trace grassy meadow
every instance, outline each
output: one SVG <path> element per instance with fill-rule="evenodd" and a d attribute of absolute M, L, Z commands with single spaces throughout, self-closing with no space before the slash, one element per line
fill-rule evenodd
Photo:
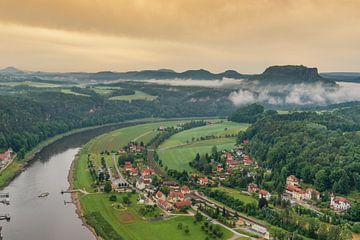
<path fill-rule="evenodd" d="M 157 97 L 158 96 L 153 96 L 148 94 L 141 91 L 135 91 L 135 94 L 131 95 L 118 96 L 112 97 L 111 96 L 110 100 L 120 100 L 132 102 L 130 101 L 134 100 L 141 100 L 152 101 L 156 99 Z"/>
<path fill-rule="evenodd" d="M 239 131 L 243 131 L 249 126 L 248 124 L 236 123 L 225 121 L 218 122 L 208 125 L 183 131 L 174 135 L 158 147 L 157 152 L 164 165 L 171 169 L 175 169 L 180 171 L 185 170 L 192 170 L 188 163 L 195 158 L 197 153 L 202 154 L 210 153 L 213 146 L 216 145 L 219 150 L 233 148 L 236 142 L 236 137 L 225 137 L 225 135 L 236 135 Z M 219 138 L 201 140 L 201 137 L 205 137 L 207 136 L 214 136 Z"/>

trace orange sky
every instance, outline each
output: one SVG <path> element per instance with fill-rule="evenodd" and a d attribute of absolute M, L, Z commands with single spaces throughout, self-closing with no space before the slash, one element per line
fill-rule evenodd
<path fill-rule="evenodd" d="M 214 71 L 222 71 L 228 69 L 234 69 L 244 73 L 260 72 L 269 65 L 282 64 L 301 64 L 318 67 L 320 71 L 360 71 L 359 61 L 360 57 L 360 1 L 332 0 L 156 0 L 0 0 L 0 67 L 13 66 L 28 70 L 71 71 L 127 70 L 169 68 L 179 70 L 204 68 Z"/>

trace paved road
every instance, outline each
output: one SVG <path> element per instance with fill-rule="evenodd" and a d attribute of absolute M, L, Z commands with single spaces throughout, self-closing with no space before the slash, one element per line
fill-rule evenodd
<path fill-rule="evenodd" d="M 120 171 L 118 164 L 116 160 L 115 154 L 113 153 L 112 152 L 112 157 L 114 168 L 115 166 L 116 171 L 118 174 L 120 181 L 124 182 L 125 183 L 130 186 L 131 186 L 123 176 L 121 172 Z"/>

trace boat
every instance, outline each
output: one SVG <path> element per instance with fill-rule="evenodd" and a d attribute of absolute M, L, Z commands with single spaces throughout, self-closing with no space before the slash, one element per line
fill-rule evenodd
<path fill-rule="evenodd" d="M 45 193 L 41 193 L 38 197 L 47 197 L 49 194 L 49 192 L 43 192 Z"/>

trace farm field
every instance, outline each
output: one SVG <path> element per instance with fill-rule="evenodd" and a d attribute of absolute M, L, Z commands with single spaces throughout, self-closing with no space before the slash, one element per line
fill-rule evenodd
<path fill-rule="evenodd" d="M 242 193 L 238 190 L 232 188 L 222 187 L 214 187 L 216 188 L 212 188 L 212 190 L 218 190 L 224 192 L 225 192 L 231 196 L 242 201 L 246 204 L 247 203 L 257 203 L 257 200 L 253 198 L 254 197 Z"/>
<path fill-rule="evenodd" d="M 180 171 L 184 170 L 189 171 L 193 169 L 189 166 L 189 162 L 194 159 L 197 153 L 202 154 L 210 153 L 213 146 L 216 145 L 218 150 L 229 149 L 233 148 L 236 142 L 236 138 L 219 138 L 217 139 L 213 139 L 196 142 L 181 146 L 177 147 L 162 149 L 158 149 L 157 152 L 164 165 L 170 169 L 174 169 Z"/>
<path fill-rule="evenodd" d="M 66 89 L 61 89 L 61 92 L 66 94 L 70 94 L 79 96 L 83 96 L 90 97 L 88 95 L 75 92 L 74 92 L 70 89 L 68 89 L 64 88 Z"/>
<path fill-rule="evenodd" d="M 4 85 L 13 87 L 16 86 L 26 86 L 42 88 L 53 88 L 60 87 L 60 85 L 50 83 L 38 82 L 27 81 L 24 81 L 20 82 L 0 82 L 0 85 Z"/>
<path fill-rule="evenodd" d="M 131 141 L 136 141 L 141 142 L 142 140 L 145 144 L 151 140 L 156 134 L 156 130 L 160 125 L 166 127 L 170 126 L 174 126 L 188 121 L 189 120 L 175 120 L 177 121 L 172 121 L 158 122 L 139 125 L 123 128 L 116 130 L 106 134 L 100 136 L 94 139 L 89 151 L 95 153 L 99 153 L 105 150 L 111 151 L 112 150 L 117 150 L 127 145 Z"/>
<path fill-rule="evenodd" d="M 225 121 L 218 122 L 208 125 L 183 131 L 174 135 L 158 147 L 157 152 L 164 165 L 171 169 L 174 169 L 179 171 L 186 170 L 192 170 L 188 163 L 195 158 L 197 153 L 202 154 L 210 153 L 213 146 L 216 145 L 218 150 L 229 149 L 233 148 L 236 142 L 235 137 L 225 137 L 225 135 L 235 135 L 240 131 L 245 130 L 250 124 L 237 123 Z M 218 137 L 204 140 L 200 137 L 205 137 L 207 136 L 213 136 Z"/>
<path fill-rule="evenodd" d="M 135 94 L 133 95 L 131 95 L 117 96 L 109 98 L 111 100 L 120 100 L 132 102 L 130 101 L 134 100 L 141 100 L 152 101 L 156 99 L 157 97 L 158 96 L 153 96 L 148 94 L 141 91 L 135 91 Z"/>
<path fill-rule="evenodd" d="M 176 134 L 162 144 L 159 148 L 161 149 L 175 147 L 192 141 L 192 139 L 196 139 L 201 137 L 210 136 L 223 137 L 226 135 L 231 135 L 236 134 L 240 131 L 246 130 L 250 125 L 243 123 L 238 123 L 226 121 L 221 121 L 223 122 L 218 122 L 213 124 L 200 127 L 192 129 L 186 130 Z"/>
<path fill-rule="evenodd" d="M 164 220 L 160 220 L 152 221 L 141 216 L 140 216 L 138 212 L 141 207 L 136 201 L 137 195 L 133 194 L 131 197 L 131 204 L 128 206 L 124 206 L 121 202 L 122 197 L 127 194 L 122 193 L 116 194 L 117 198 L 117 203 L 109 201 L 109 196 L 112 194 L 95 194 L 83 195 L 81 198 L 81 203 L 83 207 L 85 215 L 94 212 L 101 213 L 102 217 L 109 223 L 116 233 L 124 239 L 131 240 L 150 240 L 155 239 L 164 240 L 168 240 L 170 235 L 173 240 L 191 239 L 194 240 L 202 240 L 206 238 L 206 234 L 201 229 L 201 224 L 193 224 L 193 217 L 187 216 L 180 216 L 170 217 Z M 189 226 L 190 234 L 185 234 L 184 231 L 177 228 L 178 223 L 182 223 L 185 226 Z M 221 239 L 227 239 L 232 236 L 231 232 L 224 229 L 224 237 Z M 156 209 L 154 216 L 160 214 L 160 210 Z"/>

